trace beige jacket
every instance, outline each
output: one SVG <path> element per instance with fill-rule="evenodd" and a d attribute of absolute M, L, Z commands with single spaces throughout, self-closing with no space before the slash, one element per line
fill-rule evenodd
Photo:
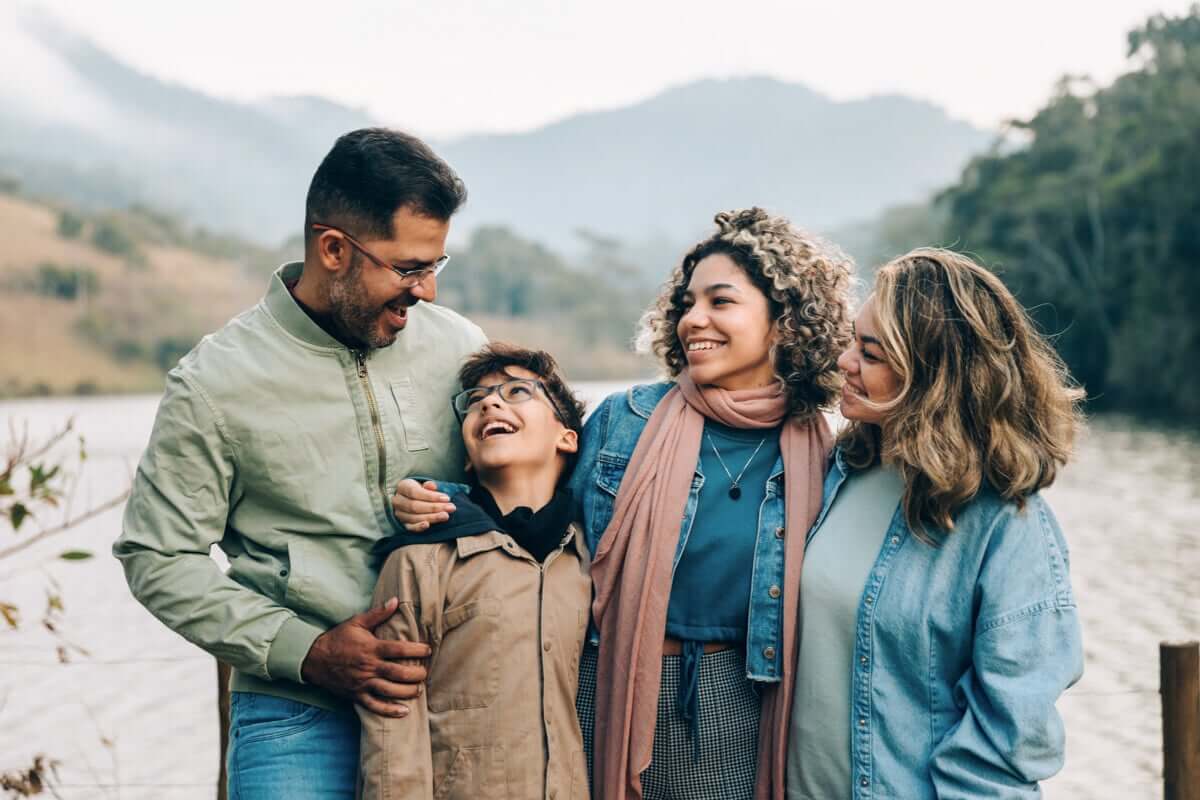
<path fill-rule="evenodd" d="M 381 572 L 372 603 L 377 606 L 393 596 L 400 598 L 399 610 L 376 634 L 383 638 L 426 641 L 432 648 L 426 692 L 409 705 L 413 713 L 402 719 L 384 718 L 358 707 L 362 725 L 362 797 L 371 800 L 465 799 L 476 800 L 587 800 L 589 795 L 581 732 L 575 708 L 580 656 L 586 632 L 591 586 L 581 530 L 572 525 L 567 544 L 539 564 L 508 535 L 494 531 L 443 543 L 401 547 L 390 555 Z"/>

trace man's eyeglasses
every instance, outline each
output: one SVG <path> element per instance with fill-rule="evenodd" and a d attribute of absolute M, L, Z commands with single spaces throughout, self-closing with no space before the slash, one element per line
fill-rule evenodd
<path fill-rule="evenodd" d="M 314 222 L 311 226 L 313 230 L 323 230 L 335 232 L 345 239 L 349 244 L 377 266 L 391 270 L 400 277 L 405 287 L 413 286 L 430 276 L 436 276 L 442 271 L 451 257 L 445 254 L 433 262 L 412 268 L 402 268 L 384 261 L 372 253 L 352 236 L 343 230 L 334 226 Z"/>
<path fill-rule="evenodd" d="M 490 386 L 481 386 L 470 388 L 455 395 L 452 401 L 453 408 L 460 424 L 471 411 L 476 409 L 482 401 L 493 393 L 498 393 L 502 400 L 511 405 L 521 403 L 532 399 L 539 388 L 559 420 L 565 422 L 563 415 L 542 381 L 538 380 L 518 378 Z"/>

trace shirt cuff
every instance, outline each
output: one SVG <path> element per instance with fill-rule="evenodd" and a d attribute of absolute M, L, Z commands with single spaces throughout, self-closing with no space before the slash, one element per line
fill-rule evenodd
<path fill-rule="evenodd" d="M 269 648 L 267 658 L 267 667 L 268 677 L 272 680 L 289 680 L 302 684 L 301 667 L 314 641 L 325 631 L 318 627 L 305 622 L 298 617 L 293 616 L 286 620 L 280 628 Z"/>

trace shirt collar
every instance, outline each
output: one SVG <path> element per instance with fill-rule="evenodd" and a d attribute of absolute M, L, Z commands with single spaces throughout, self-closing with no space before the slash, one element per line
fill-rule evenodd
<path fill-rule="evenodd" d="M 294 299 L 287 285 L 297 282 L 303 270 L 303 262 L 290 262 L 283 265 L 273 273 L 264 301 L 267 310 L 271 316 L 286 332 L 309 345 L 323 349 L 346 351 L 345 347 L 316 324 Z"/>

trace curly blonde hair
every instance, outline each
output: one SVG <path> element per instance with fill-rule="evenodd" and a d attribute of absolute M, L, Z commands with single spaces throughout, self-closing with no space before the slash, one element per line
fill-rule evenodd
<path fill-rule="evenodd" d="M 874 308 L 884 358 L 901 380 L 899 395 L 881 406 L 887 434 L 878 426 L 853 421 L 838 438 L 849 466 L 861 470 L 881 461 L 897 466 L 904 479 L 903 511 L 910 529 L 925 542 L 936 543 L 928 528 L 947 534 L 954 529 L 954 513 L 975 496 L 985 481 L 1006 499 L 1021 507 L 1031 494 L 1051 484 L 1069 458 L 1082 418 L 1079 407 L 1084 393 L 1073 384 L 1060 357 L 1037 332 L 1020 304 L 996 276 L 964 255 L 943 249 L 919 248 L 888 263 L 876 273 Z"/>
<path fill-rule="evenodd" d="M 756 207 L 716 214 L 717 232 L 693 247 L 673 271 L 653 306 L 643 315 L 639 340 L 641 349 L 653 352 L 672 379 L 687 368 L 686 352 L 677 334 L 677 326 L 686 309 L 682 300 L 697 264 L 709 255 L 724 254 L 733 260 L 767 299 L 775 335 L 771 360 L 788 396 L 790 416 L 804 420 L 832 404 L 842 384 L 836 365 L 838 356 L 849 340 L 848 303 L 852 272 L 852 261 L 829 243 L 798 230 L 787 220 Z"/>

